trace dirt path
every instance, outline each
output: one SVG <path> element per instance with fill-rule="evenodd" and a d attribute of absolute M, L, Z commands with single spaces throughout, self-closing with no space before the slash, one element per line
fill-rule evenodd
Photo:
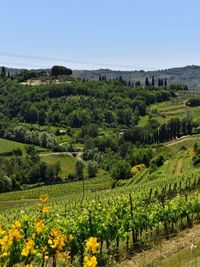
<path fill-rule="evenodd" d="M 80 160 L 82 160 L 82 157 L 81 159 L 83 152 L 50 152 L 52 153 L 41 154 L 38 156 L 42 157 L 56 155 L 60 156 L 58 155 L 67 155 L 71 157 L 74 157 Z"/>
<path fill-rule="evenodd" d="M 144 251 L 136 255 L 130 260 L 126 260 L 116 265 L 118 267 L 154 267 L 167 266 L 165 265 L 173 256 L 177 256 L 177 259 L 179 259 L 179 254 L 181 258 L 181 253 L 186 249 L 192 249 L 192 247 L 200 243 L 200 225 L 195 225 L 192 229 L 188 229 L 179 233 L 177 236 L 172 239 L 164 241 L 150 250 Z M 189 257 L 188 260 L 189 262 Z"/>
<path fill-rule="evenodd" d="M 197 137 L 193 136 L 189 136 L 191 135 L 187 136 L 183 136 L 176 140 L 173 140 L 165 144 L 165 146 L 172 146 L 178 143 L 184 142 L 186 140 L 190 140 L 197 139 Z"/>
<path fill-rule="evenodd" d="M 181 174 L 182 169 L 183 165 L 183 163 L 181 159 L 179 160 L 178 160 L 175 171 L 175 175 L 177 175 Z"/>

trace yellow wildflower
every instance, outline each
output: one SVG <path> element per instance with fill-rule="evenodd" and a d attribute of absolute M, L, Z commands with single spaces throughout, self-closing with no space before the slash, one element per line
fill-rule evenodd
<path fill-rule="evenodd" d="M 55 237 L 59 234 L 59 230 L 56 228 L 52 228 L 50 234 L 51 236 Z"/>
<path fill-rule="evenodd" d="M 84 259 L 84 265 L 82 266 L 87 267 L 96 267 L 97 265 L 97 260 L 95 256 L 85 256 Z"/>
<path fill-rule="evenodd" d="M 35 226 L 35 230 L 37 234 L 39 234 L 43 232 L 44 226 L 44 221 L 42 220 L 38 220 L 37 222 L 36 220 Z"/>
<path fill-rule="evenodd" d="M 25 245 L 21 253 L 21 255 L 26 257 L 30 254 L 33 254 L 33 256 L 36 252 L 35 248 L 34 250 L 35 243 L 33 239 L 32 238 L 28 238 L 25 242 Z"/>
<path fill-rule="evenodd" d="M 97 242 L 97 238 L 95 237 L 90 237 L 86 242 L 86 249 L 85 247 L 86 252 L 92 253 L 96 253 L 98 252 L 98 248 L 100 244 L 100 243 Z"/>
<path fill-rule="evenodd" d="M 9 252 L 8 254 L 8 251 L 10 247 L 13 243 L 13 237 L 12 237 L 9 235 L 5 235 L 4 237 L 0 239 L 1 250 L 3 255 L 4 256 L 8 256 Z"/>
<path fill-rule="evenodd" d="M 145 164 L 141 163 L 141 164 L 136 165 L 131 168 L 131 174 L 135 175 L 136 174 L 142 170 L 142 169 L 146 168 Z"/>
<path fill-rule="evenodd" d="M 196 154 L 196 153 L 194 149 L 190 149 L 189 151 L 189 155 L 190 159 L 194 159 L 193 158 Z"/>
<path fill-rule="evenodd" d="M 9 234 L 11 239 L 14 240 L 14 239 L 18 241 L 19 240 L 21 239 L 21 234 L 19 229 L 17 228 L 11 228 L 13 229 L 9 230 Z"/>
<path fill-rule="evenodd" d="M 62 251 L 65 244 L 66 240 L 65 236 L 56 228 L 52 228 L 50 234 L 50 236 L 48 240 L 48 243 L 52 249 L 54 249 L 58 252 Z"/>
<path fill-rule="evenodd" d="M 48 195 L 44 195 L 46 194 L 42 195 L 41 195 L 39 199 L 41 202 L 47 202 L 48 200 Z"/>
<path fill-rule="evenodd" d="M 49 211 L 49 207 L 43 207 L 42 209 L 42 213 L 48 213 Z"/>
<path fill-rule="evenodd" d="M 14 224 L 14 228 L 21 228 L 21 223 L 18 221 L 17 220 Z"/>

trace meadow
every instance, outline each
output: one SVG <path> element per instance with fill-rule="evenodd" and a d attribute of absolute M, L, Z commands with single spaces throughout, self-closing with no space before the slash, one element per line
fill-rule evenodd
<path fill-rule="evenodd" d="M 13 151 L 13 149 L 17 149 L 20 148 L 23 153 L 28 145 L 23 143 L 13 141 L 1 138 L 0 139 L 0 153 L 4 153 Z M 44 150 L 48 150 L 43 148 L 42 147 L 36 146 L 35 146 L 36 150 L 39 152 Z"/>
<path fill-rule="evenodd" d="M 141 117 L 139 125 L 144 126 L 148 121 L 150 119 L 156 120 L 158 123 L 162 124 L 175 117 L 182 119 L 186 116 L 191 116 L 195 122 L 199 123 L 200 121 L 200 107 L 190 107 L 185 105 L 185 102 L 188 96 L 188 93 L 187 95 L 179 93 L 178 97 L 169 101 L 160 103 L 157 103 L 150 106 L 147 110 L 147 115 Z M 199 93 L 195 95 L 199 96 Z"/>

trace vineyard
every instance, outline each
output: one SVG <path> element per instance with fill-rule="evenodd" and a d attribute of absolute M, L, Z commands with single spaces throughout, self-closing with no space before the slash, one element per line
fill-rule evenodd
<path fill-rule="evenodd" d="M 0 267 L 23 266 L 69 266 L 76 267 L 116 266 L 129 258 L 153 249 L 155 245 L 171 240 L 183 231 L 199 225 L 200 217 L 200 171 L 198 167 L 200 163 L 199 107 L 189 107 L 184 104 L 184 100 L 170 88 L 153 86 L 139 87 L 125 83 L 120 79 L 106 82 L 105 77 L 97 81 L 73 80 L 67 85 L 63 84 L 28 87 L 23 86 L 16 81 L 2 81 L 4 110 L 4 119 L 0 123 L 0 191 Z M 13 95 L 14 103 L 10 103 L 9 93 Z M 140 267 L 160 265 L 147 265 L 143 262 Z M 12 114 L 15 119 L 11 120 L 7 114 Z"/>
<path fill-rule="evenodd" d="M 68 203 L 64 200 L 57 198 L 47 201 L 47 196 L 42 196 L 36 205 L 32 205 L 22 209 L 9 210 L 1 213 L 1 229 L 0 233 L 1 265 L 13 266 L 18 263 L 28 265 L 33 264 L 53 264 L 53 266 L 64 263 L 70 266 L 77 266 L 84 264 L 84 266 L 96 266 L 96 260 L 101 264 L 112 255 L 116 258 L 120 250 L 126 251 L 151 248 L 152 238 L 156 240 L 176 233 L 179 230 L 191 227 L 200 219 L 200 202 L 199 198 L 200 178 L 200 173 L 198 169 L 191 176 L 178 178 L 174 180 L 168 181 L 164 179 L 156 182 L 149 182 L 149 186 L 145 190 L 140 186 L 131 185 L 124 188 L 119 188 L 116 192 L 111 195 L 107 194 L 96 194 L 95 198 L 89 196 L 83 201 L 78 201 Z M 92 254 L 88 256 L 85 250 L 85 243 L 91 238 L 97 238 L 99 245 L 96 256 Z M 84 262 L 86 255 L 91 262 Z"/>
<path fill-rule="evenodd" d="M 0 233 L 0 266 L 12 266 L 16 264 L 44 266 L 59 266 L 63 265 L 72 266 L 102 266 L 106 265 L 113 266 L 115 261 L 119 261 L 123 254 L 131 255 L 135 252 L 144 251 L 151 248 L 156 244 L 175 236 L 181 231 L 192 227 L 200 221 L 200 201 L 199 197 L 200 183 L 200 172 L 198 168 L 192 168 L 191 162 L 191 148 L 200 136 L 185 138 L 182 142 L 170 143 L 159 149 L 170 152 L 171 157 L 159 170 L 158 174 L 154 173 L 153 180 L 149 169 L 143 169 L 123 186 L 112 189 L 108 177 L 84 180 L 66 184 L 45 186 L 32 189 L 1 194 Z M 183 144 L 188 148 L 185 152 L 180 150 Z M 168 172 L 167 180 L 164 174 Z"/>

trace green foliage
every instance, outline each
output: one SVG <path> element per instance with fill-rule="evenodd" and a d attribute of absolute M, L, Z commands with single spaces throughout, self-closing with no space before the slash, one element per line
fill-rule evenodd
<path fill-rule="evenodd" d="M 164 163 L 165 159 L 164 159 L 163 155 L 159 155 L 157 156 L 151 160 L 150 165 L 151 169 L 155 170 L 156 169 L 159 167 L 161 167 Z"/>
<path fill-rule="evenodd" d="M 200 148 L 197 143 L 195 143 L 194 148 L 195 155 L 194 156 L 192 160 L 193 160 L 193 164 L 194 166 L 198 166 L 199 168 L 200 164 Z"/>
<path fill-rule="evenodd" d="M 83 172 L 84 168 L 84 164 L 82 160 L 77 160 L 75 167 L 76 177 L 78 180 L 83 180 L 84 178 L 84 173 Z"/>
<path fill-rule="evenodd" d="M 184 135 L 192 135 L 193 123 L 192 119 L 189 115 L 181 120 L 178 118 L 173 118 L 168 121 L 168 122 L 161 125 L 157 124 L 157 127 L 153 129 L 147 125 L 144 127 L 133 127 L 125 132 L 124 134 L 124 138 L 126 141 L 130 141 L 134 143 L 135 144 L 151 144 L 169 141 L 175 139 L 176 137 L 180 137 Z"/>
<path fill-rule="evenodd" d="M 89 161 L 87 164 L 87 170 L 89 178 L 91 178 L 96 177 L 98 169 L 98 167 L 97 162 L 93 161 Z"/>
<path fill-rule="evenodd" d="M 23 70 L 19 73 L 21 74 L 16 75 L 18 76 L 16 77 L 19 82 L 25 82 L 29 79 L 36 78 L 37 76 L 36 72 L 31 70 Z"/>
<path fill-rule="evenodd" d="M 51 72 L 51 76 L 55 76 L 68 75 L 72 75 L 72 70 L 63 66 L 56 66 L 56 65 L 52 67 Z"/>
<path fill-rule="evenodd" d="M 131 164 L 131 166 L 134 166 L 142 163 L 146 165 L 147 166 L 151 165 L 150 164 L 150 162 L 153 156 L 153 150 L 150 148 L 138 148 L 136 146 L 133 150 L 132 154 L 129 154 L 131 155 L 127 157 L 130 157 L 129 160 Z"/>
<path fill-rule="evenodd" d="M 130 170 L 131 168 L 130 164 L 124 160 L 119 160 L 113 164 L 111 170 L 111 177 L 116 180 L 122 180 L 130 178 L 131 176 Z"/>
<path fill-rule="evenodd" d="M 179 91 L 185 90 L 188 90 L 188 86 L 184 84 L 177 83 L 176 84 L 172 84 L 168 87 L 172 90 Z"/>
<path fill-rule="evenodd" d="M 84 126 L 88 123 L 94 123 L 102 126 L 106 125 L 112 127 L 117 125 L 128 126 L 137 124 L 139 114 L 144 115 L 146 112 L 146 108 L 149 104 L 168 100 L 173 94 L 168 90 L 159 90 L 155 87 L 146 89 L 135 87 L 129 87 L 117 82 L 98 81 L 86 81 L 76 80 L 66 84 L 55 84 L 32 86 L 26 86 L 10 80 L 0 80 L 1 114 L 8 118 L 15 118 L 21 122 L 25 121 L 29 123 L 40 123 L 41 125 L 49 123 L 55 125 L 68 127 L 67 126 L 78 128 Z"/>
<path fill-rule="evenodd" d="M 188 99 L 187 100 L 185 104 L 188 106 L 193 107 L 200 106 L 200 98 L 192 97 Z"/>

